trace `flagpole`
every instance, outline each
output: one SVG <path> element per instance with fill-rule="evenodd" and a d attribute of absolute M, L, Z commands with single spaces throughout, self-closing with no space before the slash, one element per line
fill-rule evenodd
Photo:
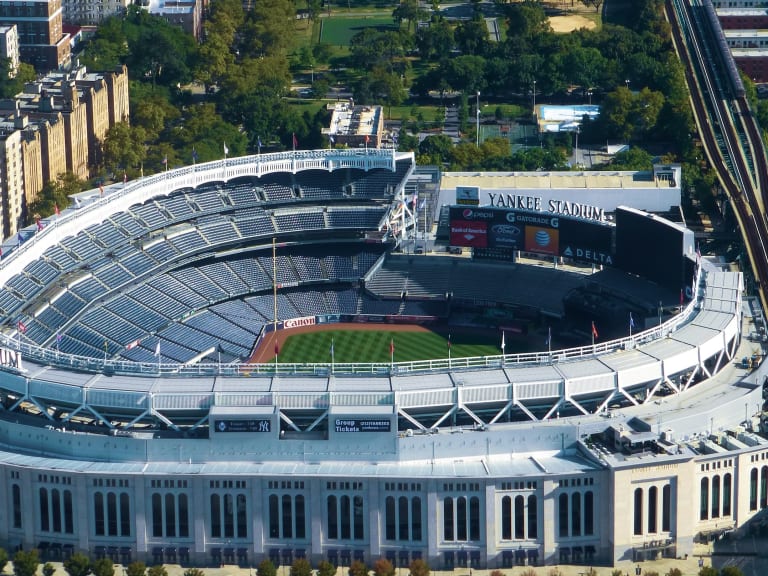
<path fill-rule="evenodd" d="M 449 368 L 451 368 L 451 336 L 449 333 L 448 338 L 448 354 Z"/>
<path fill-rule="evenodd" d="M 595 328 L 594 321 L 592 321 L 591 328 L 591 342 L 593 347 L 594 347 L 595 339 Z"/>
<path fill-rule="evenodd" d="M 334 372 L 335 356 L 334 342 L 334 338 L 332 336 L 331 351 L 331 373 L 333 373 Z"/>
<path fill-rule="evenodd" d="M 276 345 L 275 363 L 276 369 L 278 364 L 279 346 L 277 338 L 277 322 L 278 314 L 277 291 L 277 285 L 276 276 L 277 272 L 276 259 L 276 238 L 273 236 L 272 243 L 273 276 L 273 332 L 275 333 Z"/>
<path fill-rule="evenodd" d="M 548 327 L 548 353 L 551 358 L 552 351 L 551 353 L 551 327 L 552 326 Z"/>
<path fill-rule="evenodd" d="M 632 314 L 630 311 L 629 318 L 629 334 L 630 340 L 632 337 L 632 333 L 633 321 Z"/>

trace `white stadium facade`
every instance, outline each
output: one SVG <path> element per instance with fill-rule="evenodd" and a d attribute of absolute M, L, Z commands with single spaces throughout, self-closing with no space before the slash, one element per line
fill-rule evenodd
<path fill-rule="evenodd" d="M 0 269 L 0 310 L 4 329 L 0 345 L 0 546 L 39 548 L 46 558 L 61 558 L 75 551 L 127 561 L 255 565 L 264 557 L 284 566 L 301 557 L 344 564 L 387 558 L 400 567 L 422 557 L 435 569 L 463 566 L 501 568 L 519 564 L 600 563 L 691 553 L 694 540 L 740 527 L 768 504 L 768 441 L 760 434 L 763 374 L 744 335 L 757 330 L 760 317 L 751 300 L 742 301 L 742 276 L 698 263 L 689 301 L 654 325 L 622 339 L 551 352 L 392 364 L 250 365 L 243 361 L 273 322 L 273 304 L 284 329 L 294 317 L 328 323 L 346 314 L 384 314 L 385 303 L 361 299 L 356 284 L 414 224 L 407 205 L 407 183 L 415 168 L 413 154 L 374 149 L 266 154 L 191 166 L 86 194 L 75 207 L 6 242 Z M 434 303 L 397 302 L 398 310 L 417 315 Z M 749 366 L 740 362 L 749 349 Z"/>

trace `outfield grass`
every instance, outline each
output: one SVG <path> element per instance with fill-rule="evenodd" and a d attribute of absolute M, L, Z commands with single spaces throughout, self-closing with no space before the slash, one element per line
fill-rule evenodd
<path fill-rule="evenodd" d="M 325 18 L 323 22 L 320 42 L 338 46 L 348 46 L 352 37 L 361 31 L 365 28 L 390 29 L 395 30 L 397 28 L 391 16 L 387 17 L 371 16 L 373 17 L 355 17 L 351 18 L 337 17 Z"/>
<path fill-rule="evenodd" d="M 331 342 L 333 341 L 335 363 L 359 362 L 390 362 L 390 341 L 394 342 L 394 362 L 400 362 L 444 358 L 448 356 L 447 336 L 432 332 L 394 332 L 385 330 L 369 331 L 334 330 L 305 333 L 289 336 L 285 341 L 280 351 L 279 360 L 286 363 L 324 363 L 331 362 Z M 500 355 L 500 339 L 491 334 L 451 334 L 451 356 L 455 358 L 470 356 Z M 513 353 L 508 340 L 506 352 Z"/>

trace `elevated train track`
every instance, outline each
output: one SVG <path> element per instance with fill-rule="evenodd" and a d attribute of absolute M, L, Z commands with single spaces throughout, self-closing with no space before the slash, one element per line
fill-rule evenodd
<path fill-rule="evenodd" d="M 709 160 L 717 172 L 720 183 L 731 201 L 749 257 L 763 309 L 768 309 L 768 225 L 764 208 L 768 202 L 768 164 L 760 132 L 747 100 L 744 87 L 723 35 L 710 0 L 669 0 L 666 6 L 676 50 L 687 69 L 687 78 L 694 116 Z"/>

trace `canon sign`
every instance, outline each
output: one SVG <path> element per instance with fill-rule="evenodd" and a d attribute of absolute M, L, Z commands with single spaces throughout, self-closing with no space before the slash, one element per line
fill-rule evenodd
<path fill-rule="evenodd" d="M 306 326 L 310 326 L 315 325 L 316 321 L 315 316 L 309 316 L 305 317 L 297 318 L 285 320 L 283 324 L 284 328 L 294 328 Z"/>

